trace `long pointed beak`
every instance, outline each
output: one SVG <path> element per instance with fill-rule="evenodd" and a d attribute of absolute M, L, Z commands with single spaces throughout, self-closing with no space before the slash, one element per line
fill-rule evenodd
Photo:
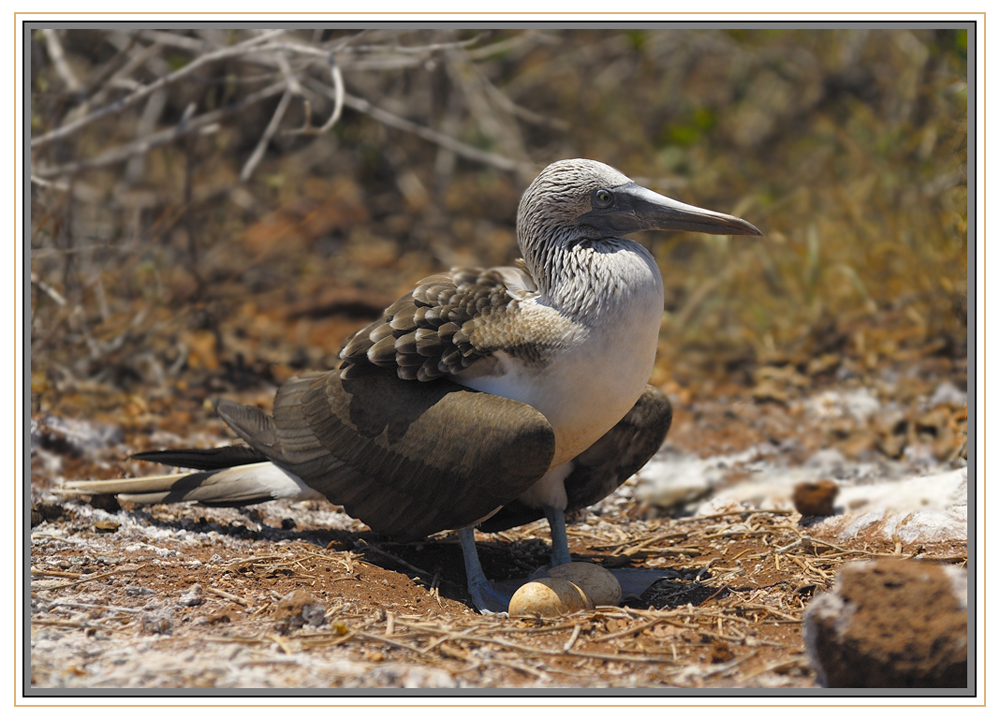
<path fill-rule="evenodd" d="M 762 236 L 762 232 L 752 224 L 740 218 L 686 204 L 659 194 L 639 185 L 622 188 L 615 193 L 625 190 L 625 197 L 631 201 L 632 209 L 643 229 L 680 230 L 719 235 L 747 235 Z"/>
<path fill-rule="evenodd" d="M 720 235 L 748 235 L 761 236 L 762 232 L 752 224 L 740 218 L 686 204 L 659 194 L 637 184 L 631 183 L 613 188 L 614 204 L 606 208 L 596 208 L 581 217 L 579 222 L 594 228 L 608 237 L 649 229 L 666 230 L 679 230 Z"/>

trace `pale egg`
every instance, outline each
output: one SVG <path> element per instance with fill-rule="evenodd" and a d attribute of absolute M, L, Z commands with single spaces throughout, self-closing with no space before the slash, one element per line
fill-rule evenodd
<path fill-rule="evenodd" d="M 612 573 L 600 565 L 583 562 L 575 562 L 549 568 L 546 573 L 552 577 L 568 580 L 579 587 L 592 602 L 596 606 L 618 606 L 622 595 L 620 583 Z"/>
<path fill-rule="evenodd" d="M 526 583 L 517 590 L 510 601 L 508 611 L 511 616 L 534 616 L 553 617 L 585 609 L 592 609 L 593 605 L 581 588 L 566 579 L 547 577 Z"/>

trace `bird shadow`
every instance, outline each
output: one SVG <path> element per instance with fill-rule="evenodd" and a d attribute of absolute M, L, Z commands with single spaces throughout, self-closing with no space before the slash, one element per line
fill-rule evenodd
<path fill-rule="evenodd" d="M 299 528 L 292 519 L 283 520 L 280 527 L 267 525 L 258 509 L 243 507 L 237 509 L 243 517 L 225 522 L 201 516 L 164 519 L 138 507 L 127 512 L 133 518 L 157 529 L 202 534 L 214 533 L 221 536 L 261 543 L 304 542 L 324 551 L 351 552 L 362 561 L 385 570 L 406 575 L 430 591 L 436 589 L 439 596 L 475 608 L 467 589 L 462 550 L 455 534 L 444 533 L 416 541 L 400 542 L 370 530 L 362 531 L 331 529 Z M 685 576 L 684 571 L 631 569 L 612 569 L 627 592 L 621 604 L 635 608 L 667 609 L 691 604 L 696 606 L 720 594 L 720 590 L 700 584 L 703 577 Z M 550 562 L 550 544 L 542 539 L 531 538 L 512 541 L 493 539 L 476 542 L 484 571 L 497 585 L 511 591 Z M 573 561 L 601 561 L 600 555 L 574 554 Z"/>
<path fill-rule="evenodd" d="M 159 518 L 142 507 L 126 511 L 132 518 L 154 528 L 174 532 L 184 531 L 199 534 L 214 533 L 221 536 L 261 543 L 304 542 L 321 550 L 339 552 L 349 551 L 365 562 L 386 570 L 403 574 L 429 589 L 436 588 L 441 597 L 474 606 L 466 587 L 463 554 L 457 538 L 450 534 L 408 542 L 398 542 L 371 530 L 357 532 L 335 529 L 300 528 L 290 519 L 283 520 L 281 528 L 266 524 L 261 513 L 254 508 L 239 507 L 242 518 L 225 521 L 188 516 L 171 519 Z M 478 543 L 481 561 L 488 576 L 506 579 L 529 575 L 531 571 L 547 561 L 549 551 L 548 542 L 533 539 L 519 542 L 487 541 Z"/>

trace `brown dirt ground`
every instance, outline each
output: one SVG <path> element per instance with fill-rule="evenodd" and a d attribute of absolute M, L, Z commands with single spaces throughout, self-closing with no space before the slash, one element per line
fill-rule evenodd
<path fill-rule="evenodd" d="M 666 517 L 628 497 L 605 504 L 601 514 L 585 513 L 568 529 L 574 561 L 596 561 L 606 566 L 670 569 L 678 574 L 618 608 L 600 608 L 555 619 L 529 619 L 477 615 L 467 599 L 460 547 L 449 532 L 407 545 L 388 541 L 328 504 L 275 502 L 244 510 L 178 505 L 126 508 L 127 514 L 110 516 L 81 501 L 40 501 L 53 470 L 33 462 L 32 637 L 45 640 L 32 655 L 31 687 L 381 687 L 385 686 L 634 688 L 815 687 L 815 676 L 803 653 L 800 619 L 812 595 L 830 587 L 843 562 L 877 556 L 900 556 L 962 564 L 967 556 L 966 544 L 912 547 L 858 539 L 841 544 L 792 543 L 810 531 L 798 513 L 745 512 L 703 517 Z M 704 453 L 742 450 L 770 435 L 788 436 L 796 421 L 781 404 L 704 405 L 694 412 L 679 410 L 671 439 L 683 449 L 700 447 Z M 498 579 L 525 576 L 548 560 L 548 531 L 544 521 L 494 535 L 478 535 L 486 575 Z M 115 675 L 108 664 L 111 649 L 150 646 L 174 656 L 241 650 L 239 665 L 274 668 L 266 678 L 176 664 L 147 677 Z M 66 452 L 59 473 L 71 477 L 108 477 L 136 471 L 141 465 Z M 324 624 L 291 629 L 281 599 L 297 588 L 306 591 L 327 609 Z M 186 428 L 176 412 L 125 430 L 125 446 L 137 449 Z M 333 665 L 346 659 L 350 672 L 318 675 L 294 669 L 306 660 Z M 93 503 L 114 513 L 116 505 Z M 203 591 L 190 600 L 196 583 Z"/>

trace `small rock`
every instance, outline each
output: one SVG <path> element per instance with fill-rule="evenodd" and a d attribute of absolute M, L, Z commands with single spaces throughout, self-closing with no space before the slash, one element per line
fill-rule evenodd
<path fill-rule="evenodd" d="M 865 388 L 860 388 L 855 390 L 845 391 L 831 390 L 819 393 L 805 400 L 804 405 L 809 412 L 814 416 L 827 419 L 852 419 L 856 421 L 863 422 L 878 412 L 881 406 L 876 396 L 869 390 Z"/>
<path fill-rule="evenodd" d="M 842 359 L 839 354 L 828 353 L 812 359 L 807 363 L 807 374 L 813 376 L 831 373 L 840 366 Z"/>
<path fill-rule="evenodd" d="M 141 630 L 143 634 L 161 634 L 165 635 L 172 633 L 172 623 L 169 618 L 161 615 L 151 614 L 145 614 L 142 618 L 142 628 Z"/>
<path fill-rule="evenodd" d="M 196 624 L 203 625 L 212 625 L 233 623 L 239 618 L 239 614 L 229 607 L 199 620 Z"/>
<path fill-rule="evenodd" d="M 64 514 L 64 508 L 59 504 L 47 502 L 41 502 L 31 507 L 32 517 L 32 526 L 35 526 L 43 521 L 51 522 L 58 519 L 62 518 Z M 39 521 L 34 521 L 37 513 Z"/>
<path fill-rule="evenodd" d="M 718 664 L 728 662 L 735 658 L 735 655 L 730 646 L 724 642 L 717 639 L 713 644 L 712 650 L 710 656 L 710 661 L 714 664 Z"/>
<path fill-rule="evenodd" d="M 793 496 L 793 500 L 797 511 L 804 516 L 829 516 L 834 514 L 834 502 L 839 492 L 839 486 L 832 480 L 821 480 L 817 482 L 802 482 L 795 485 Z"/>
<path fill-rule="evenodd" d="M 932 455 L 939 460 L 943 461 L 956 455 L 964 439 L 958 432 L 957 422 L 954 411 L 943 405 L 939 405 L 918 419 L 914 424 L 913 428 L 916 435 L 916 440 L 929 444 L 932 449 Z"/>
<path fill-rule="evenodd" d="M 401 663 L 389 663 L 383 661 L 368 668 L 366 672 L 359 672 L 357 676 L 360 681 L 359 686 L 386 688 L 447 688 L 453 689 L 463 686 L 451 674 L 441 669 Z"/>
<path fill-rule="evenodd" d="M 928 403 L 931 408 L 941 404 L 946 404 L 961 407 L 966 406 L 968 399 L 968 393 L 962 391 L 949 381 L 945 381 L 937 387 Z"/>
<path fill-rule="evenodd" d="M 195 582 L 188 590 L 181 594 L 178 603 L 182 606 L 196 606 L 205 603 L 205 594 L 201 585 Z"/>
<path fill-rule="evenodd" d="M 846 564 L 838 574 L 833 590 L 818 596 L 811 602 L 804 619 L 804 636 L 807 653 L 822 685 L 829 687 L 853 687 L 884 688 L 907 687 L 934 688 L 967 686 L 967 576 L 965 570 L 918 561 L 881 560 Z"/>
<path fill-rule="evenodd" d="M 124 434 L 120 426 L 84 420 L 62 417 L 55 415 L 47 415 L 31 420 L 31 439 L 33 451 L 38 448 L 43 448 L 57 453 L 75 456 L 90 455 L 99 450 L 122 442 Z"/>
<path fill-rule="evenodd" d="M 120 503 L 115 495 L 96 495 L 88 499 L 88 503 L 91 507 L 105 511 L 110 514 L 114 514 L 120 511 L 121 507 Z"/>
<path fill-rule="evenodd" d="M 287 633 L 292 630 L 300 628 L 307 624 L 314 627 L 321 626 L 325 620 L 326 606 L 318 599 L 304 590 L 296 589 L 291 592 L 281 599 L 277 606 L 275 618 L 275 628 L 282 633 Z"/>
<path fill-rule="evenodd" d="M 766 380 L 756 385 L 751 391 L 751 395 L 758 404 L 762 404 L 770 402 L 784 406 L 788 406 L 792 400 L 792 395 L 777 383 L 770 380 Z"/>

